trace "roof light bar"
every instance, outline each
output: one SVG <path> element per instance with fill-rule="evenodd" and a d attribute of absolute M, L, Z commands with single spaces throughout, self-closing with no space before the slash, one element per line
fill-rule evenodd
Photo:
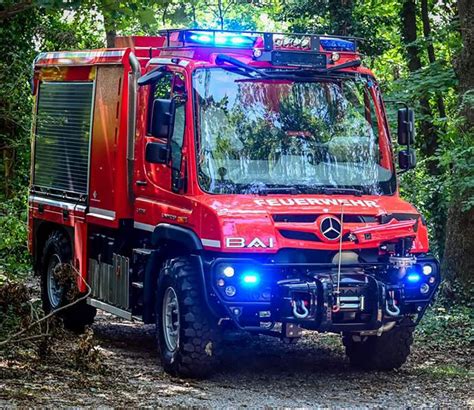
<path fill-rule="evenodd" d="M 326 51 L 339 51 L 356 52 L 356 45 L 355 41 L 346 40 L 337 38 L 325 37 L 321 37 L 320 42 L 321 48 Z"/>
<path fill-rule="evenodd" d="M 252 48 L 256 40 L 256 36 L 251 36 L 247 34 L 242 34 L 230 32 L 207 31 L 184 31 L 180 33 L 180 41 L 187 43 L 204 45 L 233 47 Z"/>

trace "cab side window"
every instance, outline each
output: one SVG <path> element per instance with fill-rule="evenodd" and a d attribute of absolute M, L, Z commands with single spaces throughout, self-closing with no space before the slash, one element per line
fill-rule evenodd
<path fill-rule="evenodd" d="M 165 72 L 163 76 L 155 83 L 151 86 L 152 88 L 150 94 L 149 103 L 148 118 L 147 122 L 148 124 L 147 131 L 149 135 L 151 132 L 151 118 L 153 103 L 154 99 L 170 99 L 172 95 L 172 87 L 173 73 L 169 72 Z"/>
<path fill-rule="evenodd" d="M 171 151 L 172 183 L 172 187 L 173 191 L 178 191 L 182 188 L 181 183 L 182 157 L 183 157 L 182 153 L 184 141 L 185 125 L 185 80 L 183 74 L 177 73 L 173 80 L 173 88 L 172 92 L 176 107 L 173 132 L 170 145 Z"/>

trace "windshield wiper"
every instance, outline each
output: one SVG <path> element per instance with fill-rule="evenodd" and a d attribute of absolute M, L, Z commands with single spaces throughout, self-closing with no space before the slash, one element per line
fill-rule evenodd
<path fill-rule="evenodd" d="M 270 187 L 258 188 L 257 190 L 257 194 L 260 195 L 264 196 L 270 194 L 294 194 L 294 195 L 303 193 L 302 192 L 302 191 L 295 187 L 288 187 L 284 186 L 286 187 Z"/>
<path fill-rule="evenodd" d="M 353 188 L 335 188 L 326 187 L 322 188 L 323 193 L 328 194 L 341 194 L 361 196 L 364 192 L 362 190 Z"/>
<path fill-rule="evenodd" d="M 259 76 L 264 77 L 268 77 L 266 74 L 259 69 L 250 66 L 242 62 L 235 58 L 222 54 L 218 54 L 215 60 L 216 64 L 220 65 L 224 65 L 224 63 L 227 63 L 235 67 L 239 68 L 248 75 L 250 73 L 258 74 Z"/>
<path fill-rule="evenodd" d="M 353 60 L 342 64 L 336 65 L 338 66 L 333 66 L 327 69 L 327 72 L 332 72 L 347 68 L 358 67 L 361 65 L 361 60 Z"/>
<path fill-rule="evenodd" d="M 302 192 L 309 194 L 324 194 L 329 195 L 333 194 L 350 195 L 360 196 L 366 192 L 364 190 L 353 188 L 344 188 L 332 187 L 305 185 L 297 185 L 296 188 Z"/>

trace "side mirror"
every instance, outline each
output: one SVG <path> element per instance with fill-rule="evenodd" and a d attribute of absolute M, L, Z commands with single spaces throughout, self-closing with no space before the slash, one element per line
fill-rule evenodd
<path fill-rule="evenodd" d="M 402 108 L 398 110 L 398 144 L 403 145 L 409 145 L 414 143 L 415 137 L 415 130 L 414 113 L 413 109 L 406 108 Z"/>
<path fill-rule="evenodd" d="M 153 103 L 151 121 L 151 135 L 157 138 L 168 139 L 172 132 L 174 124 L 175 103 L 173 99 L 155 99 Z"/>
<path fill-rule="evenodd" d="M 398 155 L 399 167 L 404 170 L 408 170 L 412 169 L 416 167 L 416 154 L 414 149 L 407 149 L 399 152 Z"/>
<path fill-rule="evenodd" d="M 169 161 L 169 152 L 168 143 L 150 142 L 146 144 L 145 160 L 150 163 L 161 164 L 167 164 Z"/>

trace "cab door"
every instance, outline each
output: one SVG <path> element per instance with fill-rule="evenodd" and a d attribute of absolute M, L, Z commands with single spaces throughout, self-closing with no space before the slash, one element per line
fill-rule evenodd
<path fill-rule="evenodd" d="M 146 123 L 142 140 L 136 147 L 142 152 L 136 154 L 139 169 L 136 170 L 136 189 L 135 226 L 151 231 L 160 222 L 179 224 L 189 224 L 192 208 L 191 200 L 187 197 L 189 193 L 187 180 L 189 163 L 187 159 L 192 137 L 192 124 L 188 124 L 187 118 L 192 107 L 188 97 L 188 88 L 185 70 L 178 68 L 163 67 L 163 73 L 156 82 L 145 86 L 148 90 L 141 90 L 144 94 L 140 100 L 146 104 L 146 110 L 143 110 L 141 117 Z M 167 119 L 166 108 L 173 112 L 169 135 L 165 132 Z M 158 106 L 162 106 L 161 112 Z"/>

